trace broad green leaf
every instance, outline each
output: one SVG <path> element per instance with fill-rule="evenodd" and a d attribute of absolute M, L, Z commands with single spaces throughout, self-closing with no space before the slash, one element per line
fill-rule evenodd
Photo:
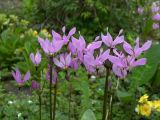
<path fill-rule="evenodd" d="M 82 120 L 96 120 L 96 118 L 93 112 L 91 111 L 93 110 L 87 109 L 89 110 L 85 111 L 81 119 Z"/>
<path fill-rule="evenodd" d="M 124 91 L 119 91 L 118 89 L 117 94 L 117 95 L 119 99 L 120 100 L 124 102 L 127 102 L 132 100 L 132 93 L 131 93 Z"/>

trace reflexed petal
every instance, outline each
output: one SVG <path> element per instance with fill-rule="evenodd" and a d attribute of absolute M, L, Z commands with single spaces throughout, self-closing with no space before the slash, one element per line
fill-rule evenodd
<path fill-rule="evenodd" d="M 91 55 L 88 54 L 86 55 L 84 55 L 84 60 L 85 64 L 87 64 L 93 66 L 94 66 L 94 56 L 90 54 Z"/>
<path fill-rule="evenodd" d="M 102 63 L 106 61 L 109 57 L 110 55 L 109 56 L 110 50 L 109 48 L 108 50 L 107 50 L 104 52 L 99 56 L 101 58 L 99 58 Z"/>
<path fill-rule="evenodd" d="M 133 63 L 132 66 L 133 67 L 145 65 L 147 60 L 145 59 L 147 58 L 142 58 L 138 60 Z"/>
<path fill-rule="evenodd" d="M 70 37 L 74 34 L 75 34 L 76 31 L 76 27 L 73 27 L 69 32 L 68 36 Z"/>
<path fill-rule="evenodd" d="M 88 50 L 94 51 L 96 49 L 100 48 L 102 43 L 102 41 L 98 41 L 90 43 L 87 47 Z"/>
<path fill-rule="evenodd" d="M 53 45 L 52 43 L 52 46 L 54 50 L 54 52 L 58 52 L 62 47 L 64 44 L 65 43 L 61 40 L 59 41 L 52 41 Z"/>
<path fill-rule="evenodd" d="M 102 34 L 101 35 L 102 41 L 105 42 L 103 43 L 109 47 L 111 47 L 111 45 L 113 41 L 111 35 L 110 37 L 110 33 L 108 37 L 108 35 L 106 36 Z"/>
<path fill-rule="evenodd" d="M 25 75 L 23 81 L 24 82 L 28 80 L 29 80 L 30 76 L 30 72 L 28 71 Z"/>
<path fill-rule="evenodd" d="M 65 25 L 64 27 L 63 25 L 62 32 L 65 33 L 66 29 Z"/>
<path fill-rule="evenodd" d="M 37 65 L 41 62 L 41 54 L 39 52 L 38 50 L 35 56 L 35 61 Z"/>
<path fill-rule="evenodd" d="M 67 54 L 65 60 L 66 66 L 69 66 L 71 62 L 71 53 L 68 54 L 68 56 Z"/>
<path fill-rule="evenodd" d="M 101 36 L 97 36 L 94 41 L 98 41 L 100 37 Z"/>
<path fill-rule="evenodd" d="M 113 42 L 113 47 L 118 44 L 121 44 L 124 40 L 124 36 L 117 36 L 115 40 Z"/>
<path fill-rule="evenodd" d="M 72 69 L 77 70 L 78 68 L 78 58 L 74 58 L 74 60 L 73 58 L 70 65 Z"/>
<path fill-rule="evenodd" d="M 21 74 L 18 68 L 16 68 L 16 75 L 17 81 L 20 81 L 18 82 L 22 81 L 21 78 Z"/>
<path fill-rule="evenodd" d="M 109 55 L 109 58 L 108 58 L 111 63 L 112 61 L 112 64 L 114 64 L 120 67 L 124 67 L 125 66 L 120 58 L 118 57 L 113 56 Z"/>
<path fill-rule="evenodd" d="M 141 46 L 142 51 L 146 51 L 147 50 L 151 47 L 152 43 L 152 41 L 147 41 L 147 43 L 146 41 L 142 47 Z"/>
<path fill-rule="evenodd" d="M 80 44 L 78 45 L 82 48 L 80 49 L 85 49 L 86 45 L 86 43 L 84 38 L 81 34 L 79 38 Z"/>
<path fill-rule="evenodd" d="M 124 42 L 123 47 L 123 48 L 125 51 L 127 53 L 131 55 L 133 55 L 133 51 L 132 48 L 130 44 L 126 42 Z"/>
<path fill-rule="evenodd" d="M 30 55 L 30 59 L 32 60 L 33 64 L 36 64 L 35 60 L 34 55 L 32 52 Z"/>
<path fill-rule="evenodd" d="M 53 40 L 62 40 L 62 39 L 61 35 L 53 30 L 52 31 Z"/>
<path fill-rule="evenodd" d="M 56 58 L 53 59 L 55 65 L 61 68 L 63 68 L 65 66 Z"/>

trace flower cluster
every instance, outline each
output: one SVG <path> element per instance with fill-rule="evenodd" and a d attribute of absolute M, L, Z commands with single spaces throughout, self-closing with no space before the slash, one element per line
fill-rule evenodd
<path fill-rule="evenodd" d="M 145 65 L 146 63 L 146 58 L 140 58 L 140 55 L 145 51 L 149 49 L 152 43 L 151 41 L 148 41 L 141 45 L 138 37 L 135 41 L 135 46 L 133 47 L 126 41 L 125 40 L 123 35 L 122 34 L 123 31 L 121 29 L 119 33 L 114 39 L 108 31 L 106 35 L 105 34 L 101 34 L 101 36 L 97 36 L 91 43 L 87 44 L 83 36 L 81 34 L 78 39 L 73 36 L 76 32 L 76 28 L 74 26 L 66 35 L 66 28 L 64 27 L 63 26 L 62 31 L 63 35 L 61 35 L 55 31 L 52 31 L 52 38 L 51 40 L 47 38 L 45 39 L 38 37 L 38 41 L 45 54 L 48 56 L 52 56 L 53 58 L 52 62 L 53 62 L 56 67 L 61 70 L 65 70 L 69 68 L 72 68 L 73 70 L 77 70 L 79 65 L 85 66 L 86 70 L 87 70 L 88 74 L 92 74 L 103 67 L 104 67 L 106 62 L 110 62 L 110 67 L 115 75 L 120 78 L 124 78 L 131 70 L 132 69 L 138 66 Z M 39 51 L 38 50 L 36 54 L 32 53 L 30 55 L 31 60 L 36 67 L 40 64 L 41 60 L 41 55 Z M 53 70 L 55 75 L 56 77 L 57 75 L 56 70 Z M 54 76 L 53 80 L 53 83 L 55 83 L 56 78 Z M 63 49 L 61 48 L 65 48 L 65 52 Z M 16 76 L 13 73 L 14 77 Z M 46 76 L 49 76 L 49 72 L 48 75 Z"/>
<path fill-rule="evenodd" d="M 160 112 L 160 100 L 156 100 L 150 101 L 148 100 L 149 96 L 146 94 L 141 97 L 140 98 L 138 102 L 139 103 L 136 108 L 137 109 L 135 109 L 137 113 L 143 116 L 149 117 L 151 115 L 152 111 Z"/>
<path fill-rule="evenodd" d="M 153 27 L 152 25 L 153 29 L 157 30 L 155 29 L 159 29 L 160 25 L 160 3 L 158 2 L 154 2 L 151 9 L 152 9 L 152 13 L 153 13 L 152 19 L 154 20 Z"/>

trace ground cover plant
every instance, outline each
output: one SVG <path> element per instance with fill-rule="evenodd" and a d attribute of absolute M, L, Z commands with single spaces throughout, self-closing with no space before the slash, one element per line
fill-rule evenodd
<path fill-rule="evenodd" d="M 0 119 L 5 120 L 96 120 L 160 120 L 160 96 L 159 92 L 160 82 L 160 71 L 159 67 L 160 57 L 160 46 L 159 42 L 160 34 L 160 2 L 147 0 L 116 1 L 112 0 L 105 1 L 101 0 L 97 1 L 87 0 L 82 1 L 76 0 L 47 1 L 43 0 L 24 0 L 19 2 L 17 10 L 0 10 L 0 44 Z"/>

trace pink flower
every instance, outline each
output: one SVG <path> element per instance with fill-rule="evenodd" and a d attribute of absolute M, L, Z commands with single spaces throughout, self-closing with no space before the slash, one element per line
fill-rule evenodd
<path fill-rule="evenodd" d="M 33 80 L 32 79 L 32 83 L 31 88 L 34 90 L 36 90 L 40 88 L 40 85 L 37 81 Z"/>
<path fill-rule="evenodd" d="M 156 14 L 152 17 L 153 20 L 160 21 L 160 14 L 158 13 Z"/>
<path fill-rule="evenodd" d="M 152 27 L 154 30 L 159 29 L 159 23 L 153 23 Z"/>
<path fill-rule="evenodd" d="M 143 14 L 144 10 L 144 8 L 142 7 L 138 7 L 137 11 L 141 16 Z"/>
<path fill-rule="evenodd" d="M 22 77 L 20 72 L 18 68 L 17 67 L 15 72 L 13 71 L 12 70 L 12 75 L 16 81 L 19 85 L 23 85 L 25 81 L 29 80 L 30 76 L 30 72 L 29 71 L 25 74 L 23 78 Z"/>
<path fill-rule="evenodd" d="M 105 35 L 101 34 L 102 41 L 103 41 L 105 45 L 111 48 L 115 48 L 116 45 L 123 43 L 124 39 L 124 37 L 122 34 L 120 37 L 120 35 L 122 31 L 122 29 L 119 33 L 119 34 L 115 39 L 114 41 L 113 39 L 109 32 L 107 32 L 107 35 Z"/>
<path fill-rule="evenodd" d="M 37 53 L 35 55 L 32 53 L 30 54 L 30 58 L 35 66 L 38 66 L 40 64 L 41 60 L 41 55 L 38 50 Z"/>

